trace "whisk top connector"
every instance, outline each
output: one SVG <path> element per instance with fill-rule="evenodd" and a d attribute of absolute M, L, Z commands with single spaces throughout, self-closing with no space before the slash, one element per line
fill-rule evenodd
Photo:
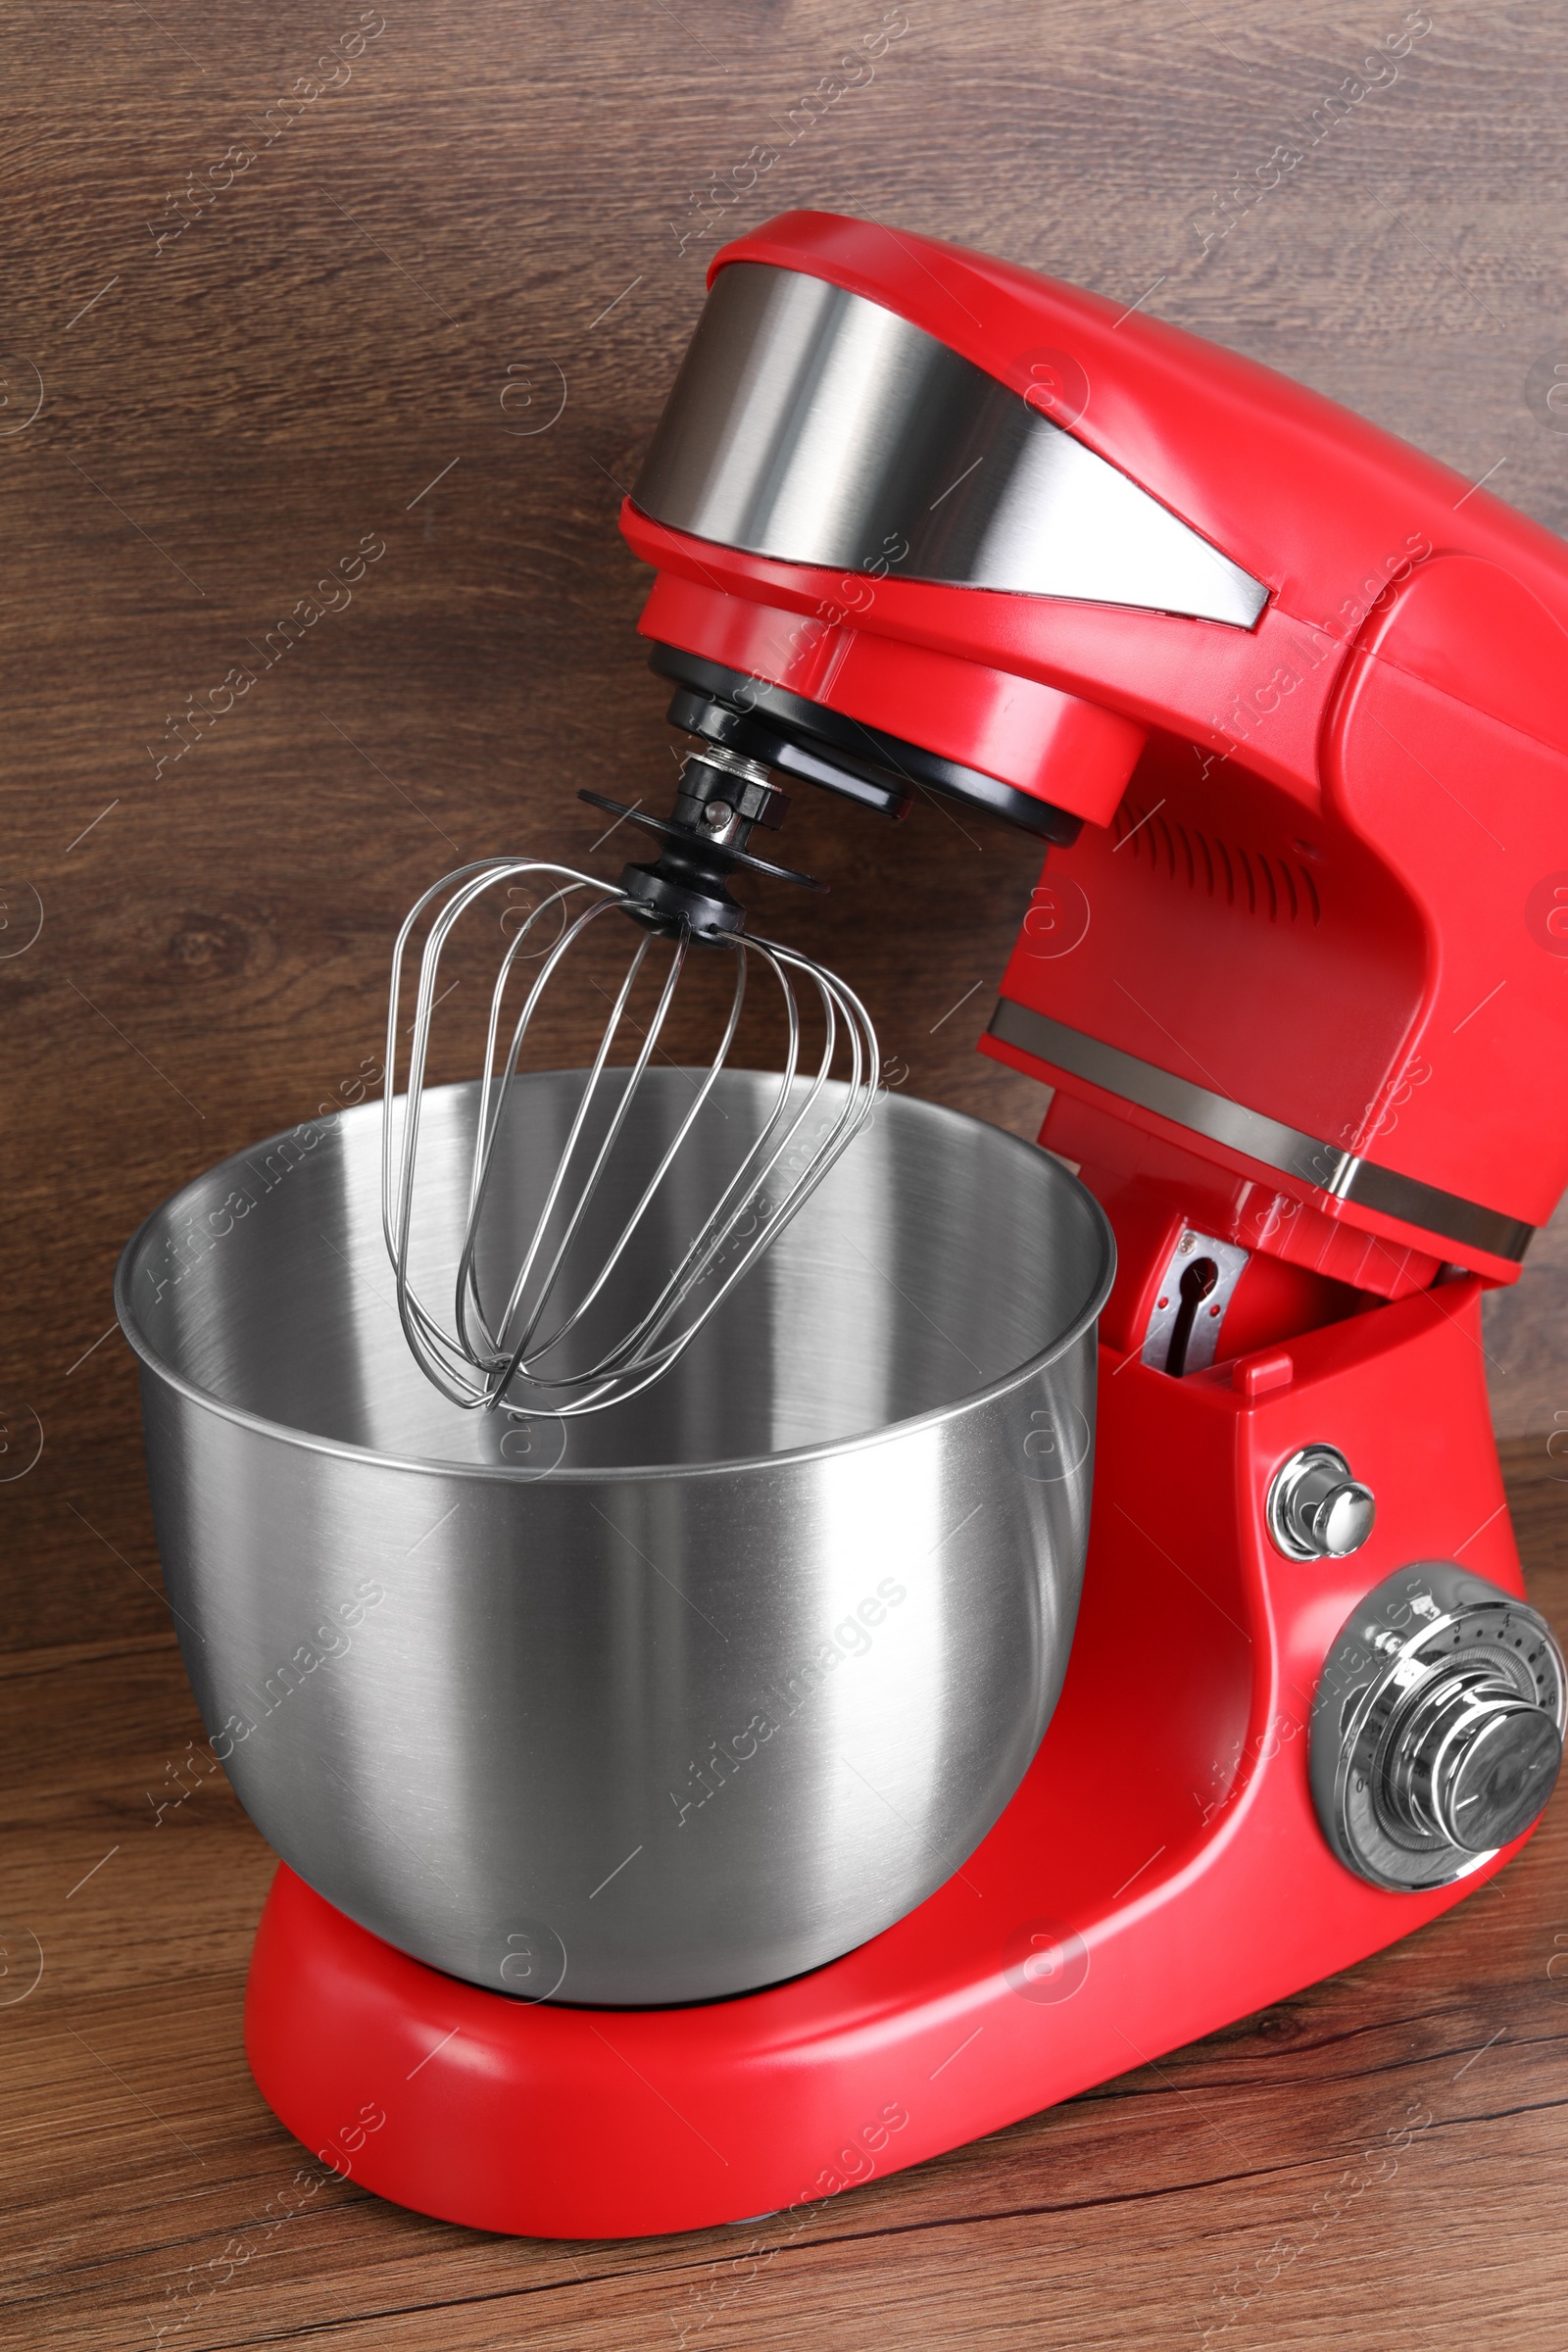
<path fill-rule="evenodd" d="M 590 805 L 613 812 L 654 834 L 661 844 L 659 857 L 649 864 L 628 863 L 618 879 L 628 912 L 653 929 L 710 942 L 745 930 L 746 908 L 730 894 L 728 883 L 737 870 L 784 880 L 817 891 L 827 888 L 808 876 L 753 854 L 747 845 L 757 825 L 777 829 L 788 810 L 789 799 L 758 761 L 723 746 L 706 746 L 683 760 L 673 810 L 663 818 L 584 789 L 578 797 Z"/>

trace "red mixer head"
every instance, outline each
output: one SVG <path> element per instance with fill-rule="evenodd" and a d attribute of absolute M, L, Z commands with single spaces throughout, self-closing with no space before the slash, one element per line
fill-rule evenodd
<path fill-rule="evenodd" d="M 1568 1111 L 1559 1088 L 1568 970 L 1568 552 L 1550 535 L 1414 450 L 1268 370 L 1093 295 L 957 248 L 823 213 L 783 216 L 716 256 L 705 313 L 621 523 L 631 547 L 659 571 L 640 625 L 676 691 L 671 718 L 711 743 L 899 814 L 915 789 L 958 795 L 1032 828 L 1053 846 L 1004 985 L 986 1050 L 1058 1088 L 1048 1141 L 1159 1195 L 1163 1171 L 1208 1170 L 1207 1230 L 1385 1297 L 1430 1282 L 1447 1262 L 1507 1282 L 1568 1179 Z"/>

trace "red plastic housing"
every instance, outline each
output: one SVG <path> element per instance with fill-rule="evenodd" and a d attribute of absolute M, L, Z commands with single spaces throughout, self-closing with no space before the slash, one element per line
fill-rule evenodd
<path fill-rule="evenodd" d="M 626 540 L 659 572 L 640 625 L 647 635 L 771 682 L 1055 803 L 1091 820 L 1072 850 L 1055 851 L 1003 986 L 1014 1002 L 1330 1147 L 1530 1227 L 1547 1220 L 1568 1178 L 1568 1093 L 1542 1085 L 1568 1046 L 1568 553 L 1553 536 L 1405 444 L 1255 364 L 1090 294 L 966 251 L 830 214 L 788 214 L 719 252 L 710 275 L 741 260 L 814 274 L 893 310 L 1038 404 L 1043 368 L 1064 425 L 1269 588 L 1269 602 L 1252 630 L 1159 612 L 823 570 L 694 539 L 623 507 Z M 1308 1225 L 1353 1229 L 1345 1265 L 1369 1237 L 1435 1265 L 1455 1258 L 1496 1283 L 1517 1277 L 1517 1256 L 1363 1206 L 1141 1111 L 1132 1123 L 1308 1210 Z M 1042 1055 L 987 1041 L 987 1049 L 1101 1108 L 1127 1108 Z"/>
<path fill-rule="evenodd" d="M 280 1869 L 260 1929 L 247 1997 L 246 2045 L 263 2095 L 322 2163 L 410 2207 L 490 2230 L 570 2237 L 656 2234 L 804 2205 L 952 2147 L 1140 2064 L 1392 1943 L 1478 1886 L 1513 1850 L 1436 1893 L 1387 1893 L 1341 1866 L 1318 1827 L 1308 1783 L 1309 1715 L 1326 1654 L 1355 1602 L 1397 1567 L 1452 1559 L 1515 1594 L 1522 1590 L 1488 1416 L 1480 1328 L 1481 1284 L 1513 1279 L 1516 1259 L 1342 1195 L 995 1038 L 987 1049 L 1057 1087 L 1041 1139 L 1079 1166 L 1116 1228 L 1121 1269 L 1104 1316 L 1089 1572 L 1064 1691 L 1035 1763 L 994 1832 L 929 1901 L 873 1941 L 789 1985 L 694 2009 L 610 2011 L 523 2004 L 444 1976 L 387 1947 Z M 1074 848 L 1053 852 L 1003 985 L 1012 1004 L 1305 1138 L 1526 1226 L 1546 1220 L 1568 1174 L 1568 554 L 1547 534 L 1397 441 L 1250 363 L 1085 293 L 948 246 L 823 214 L 792 213 L 717 256 L 812 273 L 892 309 L 1025 397 L 1056 386 L 1059 421 L 1269 588 L 1252 630 L 1156 612 L 821 570 L 705 543 L 623 509 L 626 539 L 659 572 L 640 626 L 652 638 L 756 676 L 1083 815 Z M 1374 1535 L 1348 1559 L 1286 1560 L 1266 1535 L 1265 1498 L 1279 1466 L 1308 1443 L 1337 1445 L 1379 1501 Z M 1250 1253 L 1224 1315 L 1224 1362 L 1177 1378 L 1139 1359 L 1175 1246 L 1195 1230 Z"/>

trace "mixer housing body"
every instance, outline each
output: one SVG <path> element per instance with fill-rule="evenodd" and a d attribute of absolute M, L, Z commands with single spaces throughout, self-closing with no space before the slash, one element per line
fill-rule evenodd
<path fill-rule="evenodd" d="M 707 2007 L 601 2013 L 501 2000 L 398 1954 L 281 1872 L 262 1924 L 247 2003 L 247 2047 L 263 2092 L 322 2162 L 402 2202 L 482 2227 L 566 2236 L 652 2233 L 815 2204 L 1142 2064 L 1396 1941 L 1487 1881 L 1519 1839 L 1441 1885 L 1396 1891 L 1348 1866 L 1319 1826 L 1309 1766 L 1314 1705 L 1342 1630 L 1374 1590 L 1423 1560 L 1497 1604 L 1523 1592 L 1487 1412 L 1481 1290 L 1510 1280 L 1568 1175 L 1568 1102 L 1540 1085 L 1563 1061 L 1568 795 L 1568 559 L 1557 542 L 1453 473 L 1295 385 L 1132 311 L 957 248 L 819 213 L 777 219 L 715 257 L 717 298 L 621 525 L 657 576 L 641 625 L 662 666 L 739 724 L 760 713 L 808 767 L 816 746 L 1022 817 L 1053 842 L 984 1049 L 1054 1089 L 1041 1139 L 1079 1165 L 1116 1231 L 1121 1268 L 1104 1314 L 1090 1564 L 1064 1690 L 1034 1763 L 983 1844 L 917 1908 L 809 1977 Z M 1375 1530 L 1346 1558 L 1288 1557 L 1268 1532 L 1280 1471 L 1313 1446 L 1341 1453 L 1378 1497 Z M 1198 1369 L 1149 1353 L 1181 1248 L 1200 1234 L 1232 1267 Z M 1093 545 L 1096 503 L 1118 519 L 1114 547 Z"/>

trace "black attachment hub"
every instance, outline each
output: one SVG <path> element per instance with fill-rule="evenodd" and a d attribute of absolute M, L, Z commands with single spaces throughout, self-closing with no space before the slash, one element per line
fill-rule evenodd
<path fill-rule="evenodd" d="M 790 780 L 810 781 L 898 819 L 906 814 L 916 790 L 934 791 L 994 812 L 1057 846 L 1070 846 L 1081 830 L 1083 820 L 1009 785 L 778 687 L 676 648 L 655 644 L 649 667 L 678 686 L 668 710 L 670 724 L 771 768 Z"/>
<path fill-rule="evenodd" d="M 619 881 L 632 904 L 627 910 L 659 930 L 687 928 L 694 936 L 732 935 L 744 929 L 747 911 L 726 887 L 737 870 L 788 881 L 817 891 L 828 886 L 752 853 L 747 846 L 756 825 L 778 828 L 788 808 L 788 798 L 758 763 L 721 746 L 691 755 L 682 767 L 676 800 L 669 817 L 661 817 L 584 789 L 577 796 L 585 803 L 611 812 L 654 834 L 662 848 L 651 864 L 627 864 Z"/>

